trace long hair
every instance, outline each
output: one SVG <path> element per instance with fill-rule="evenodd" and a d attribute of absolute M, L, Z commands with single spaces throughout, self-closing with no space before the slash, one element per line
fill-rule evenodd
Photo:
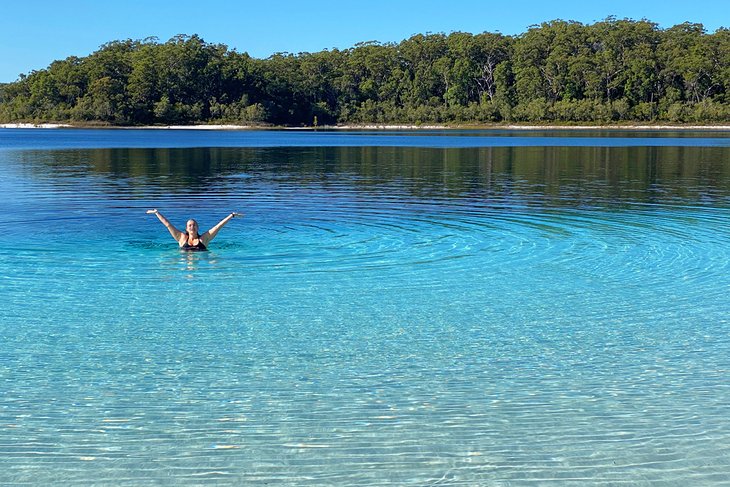
<path fill-rule="evenodd" d="M 185 232 L 187 235 L 187 224 L 191 222 L 192 222 L 195 224 L 196 230 L 196 235 L 194 235 L 191 237 L 200 239 L 201 235 L 199 232 L 199 226 L 198 222 L 194 219 L 189 219 L 186 223 L 186 232 Z"/>

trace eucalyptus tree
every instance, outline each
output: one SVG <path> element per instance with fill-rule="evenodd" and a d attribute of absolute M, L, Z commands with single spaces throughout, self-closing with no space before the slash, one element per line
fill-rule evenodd
<path fill-rule="evenodd" d="M 267 112 L 267 120 L 275 124 L 299 124 L 309 122 L 310 109 L 307 102 L 304 74 L 301 69 L 301 61 L 300 57 L 290 53 L 277 53 L 259 62 L 262 74 L 263 104 Z"/>
<path fill-rule="evenodd" d="M 713 37 L 716 43 L 715 60 L 718 86 L 717 93 L 717 100 L 726 104 L 730 104 L 730 29 L 726 28 L 720 28 L 714 33 Z"/>
<path fill-rule="evenodd" d="M 402 62 L 402 66 L 406 74 L 405 80 L 408 84 L 405 103 L 411 107 L 422 105 L 430 105 L 434 106 L 442 104 L 447 87 L 444 71 L 447 67 L 449 60 L 447 56 L 448 48 L 445 34 L 417 34 L 401 42 L 398 47 Z"/>
<path fill-rule="evenodd" d="M 207 43 L 197 36 L 177 36 L 161 44 L 156 38 L 108 42 L 85 58 L 72 57 L 52 63 L 48 68 L 30 73 L 0 88 L 0 121 L 84 120 L 114 124 L 189 123 L 200 121 L 252 122 L 288 125 L 360 122 L 429 122 L 523 120 L 532 122 L 545 120 L 578 121 L 634 120 L 715 121 L 730 119 L 730 30 L 723 28 L 709 35 L 701 24 L 686 23 L 663 30 L 651 21 L 609 18 L 590 25 L 560 19 L 533 26 L 518 37 L 486 32 L 474 35 L 462 32 L 417 34 L 398 43 L 363 42 L 349 49 L 293 54 L 281 52 L 260 60 L 222 45 Z"/>
<path fill-rule="evenodd" d="M 515 44 L 514 69 L 518 101 L 523 103 L 538 99 L 553 102 L 569 97 L 576 97 L 578 89 L 574 80 L 571 68 L 572 59 L 585 43 L 582 23 L 555 20 L 530 27 L 526 33 L 519 37 Z"/>
<path fill-rule="evenodd" d="M 342 69 L 344 54 L 336 49 L 332 51 L 323 51 L 315 53 L 301 53 L 299 57 L 301 76 L 301 87 L 304 106 L 308 111 L 304 110 L 302 123 L 315 125 L 335 123 L 338 111 L 338 97 L 336 85 L 337 81 L 342 75 Z"/>
<path fill-rule="evenodd" d="M 179 35 L 173 38 L 156 49 L 156 56 L 159 84 L 160 101 L 155 110 L 160 121 L 169 122 L 185 122 L 204 119 L 209 116 L 211 100 L 220 96 L 223 59 L 227 51 L 227 46 L 208 44 L 196 35 L 190 36 Z M 162 110 L 168 103 L 173 108 L 170 110 Z"/>
<path fill-rule="evenodd" d="M 589 26 L 589 41 L 593 50 L 595 59 L 595 71 L 589 78 L 586 95 L 608 102 L 613 102 L 618 100 L 629 101 L 633 104 L 651 100 L 657 80 L 658 64 L 656 57 L 656 47 L 659 41 L 657 24 L 644 20 L 638 22 L 627 19 L 617 20 L 614 16 Z"/>
<path fill-rule="evenodd" d="M 665 86 L 670 90 L 676 90 L 676 101 L 687 101 L 693 103 L 698 103 L 710 97 L 721 85 L 718 81 L 718 69 L 722 67 L 717 61 L 716 46 L 713 38 L 707 35 L 702 24 L 688 22 L 668 28 L 663 34 L 662 41 L 658 47 L 658 54 L 664 66 L 662 73 Z"/>
<path fill-rule="evenodd" d="M 140 43 L 139 48 L 131 54 L 132 62 L 132 70 L 128 79 L 127 91 L 129 98 L 130 109 L 135 123 L 152 123 L 154 119 L 153 109 L 155 105 L 161 98 L 161 90 L 160 71 L 158 67 L 158 52 L 157 38 L 147 38 Z"/>
<path fill-rule="evenodd" d="M 508 82 L 504 75 L 505 67 L 502 68 L 502 77 L 500 81 L 500 66 L 508 62 L 512 53 L 512 38 L 501 34 L 484 32 L 473 37 L 467 57 L 473 64 L 473 70 L 472 75 L 476 84 L 477 101 L 486 98 L 493 102 L 499 95 L 499 81 Z"/>

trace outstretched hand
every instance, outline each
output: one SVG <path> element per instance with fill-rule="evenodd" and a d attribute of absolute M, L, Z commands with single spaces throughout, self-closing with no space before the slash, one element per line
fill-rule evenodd
<path fill-rule="evenodd" d="M 233 218 L 239 217 L 243 217 L 244 215 L 244 214 L 236 212 L 232 212 L 231 214 Z"/>
<path fill-rule="evenodd" d="M 158 212 L 158 210 L 156 209 L 150 209 L 152 210 L 147 210 L 146 213 L 149 214 L 157 214 Z"/>

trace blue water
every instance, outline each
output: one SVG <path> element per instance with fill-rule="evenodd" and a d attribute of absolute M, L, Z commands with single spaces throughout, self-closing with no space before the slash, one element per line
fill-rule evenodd
<path fill-rule="evenodd" d="M 547 134 L 512 137 L 510 133 L 376 133 L 0 130 L 0 187 L 5 201 L 0 220 L 6 236 L 0 250 L 0 392 L 0 484 L 343 485 L 716 485 L 730 479 L 730 305 L 730 149 L 727 134 Z M 159 208 L 179 229 L 192 216 L 206 229 L 234 209 L 247 215 L 228 224 L 204 253 L 184 254 L 147 208 Z"/>
<path fill-rule="evenodd" d="M 724 131 L 709 132 L 698 130 L 670 131 L 658 132 L 654 130 L 634 131 L 607 129 L 596 131 L 570 130 L 490 130 L 362 131 L 306 131 L 286 130 L 256 131 L 242 130 L 224 131 L 129 129 L 105 130 L 69 129 L 58 130 L 54 129 L 0 129 L 0 148 L 28 149 L 43 148 L 172 148 L 214 147 L 364 147 L 368 146 L 387 147 L 431 147 L 438 148 L 556 146 L 628 147 L 633 146 L 730 147 L 730 132 Z"/>

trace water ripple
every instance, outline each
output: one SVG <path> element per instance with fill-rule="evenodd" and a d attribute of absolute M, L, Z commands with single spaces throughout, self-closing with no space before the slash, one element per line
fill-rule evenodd
<path fill-rule="evenodd" d="M 385 169 L 328 171 L 296 169 L 311 152 L 276 152 L 247 166 L 226 159 L 203 175 L 155 170 L 188 153 L 97 153 L 49 154 L 11 158 L 5 150 L 0 188 L 8 198 L 0 223 L 12 233 L 11 245 L 0 247 L 0 287 L 3 297 L 0 357 L 0 483 L 13 485 L 66 484 L 137 485 L 145 483 L 327 485 L 551 485 L 720 484 L 730 467 L 728 317 L 730 214 L 722 173 L 712 172 L 719 184 L 702 186 L 702 170 L 675 188 L 629 180 L 608 189 L 606 181 L 566 178 L 558 185 L 526 176 L 466 174 L 451 169 L 451 153 L 441 154 L 432 174 Z M 163 227 L 144 210 L 159 207 L 178 227 L 193 216 L 207 229 L 233 209 L 247 213 L 227 225 L 205 253 L 182 253 Z M 191 156 L 191 164 L 215 162 L 215 149 Z M 401 157 L 401 152 L 373 151 L 380 156 Z M 67 167 L 53 159 L 76 160 Z"/>

